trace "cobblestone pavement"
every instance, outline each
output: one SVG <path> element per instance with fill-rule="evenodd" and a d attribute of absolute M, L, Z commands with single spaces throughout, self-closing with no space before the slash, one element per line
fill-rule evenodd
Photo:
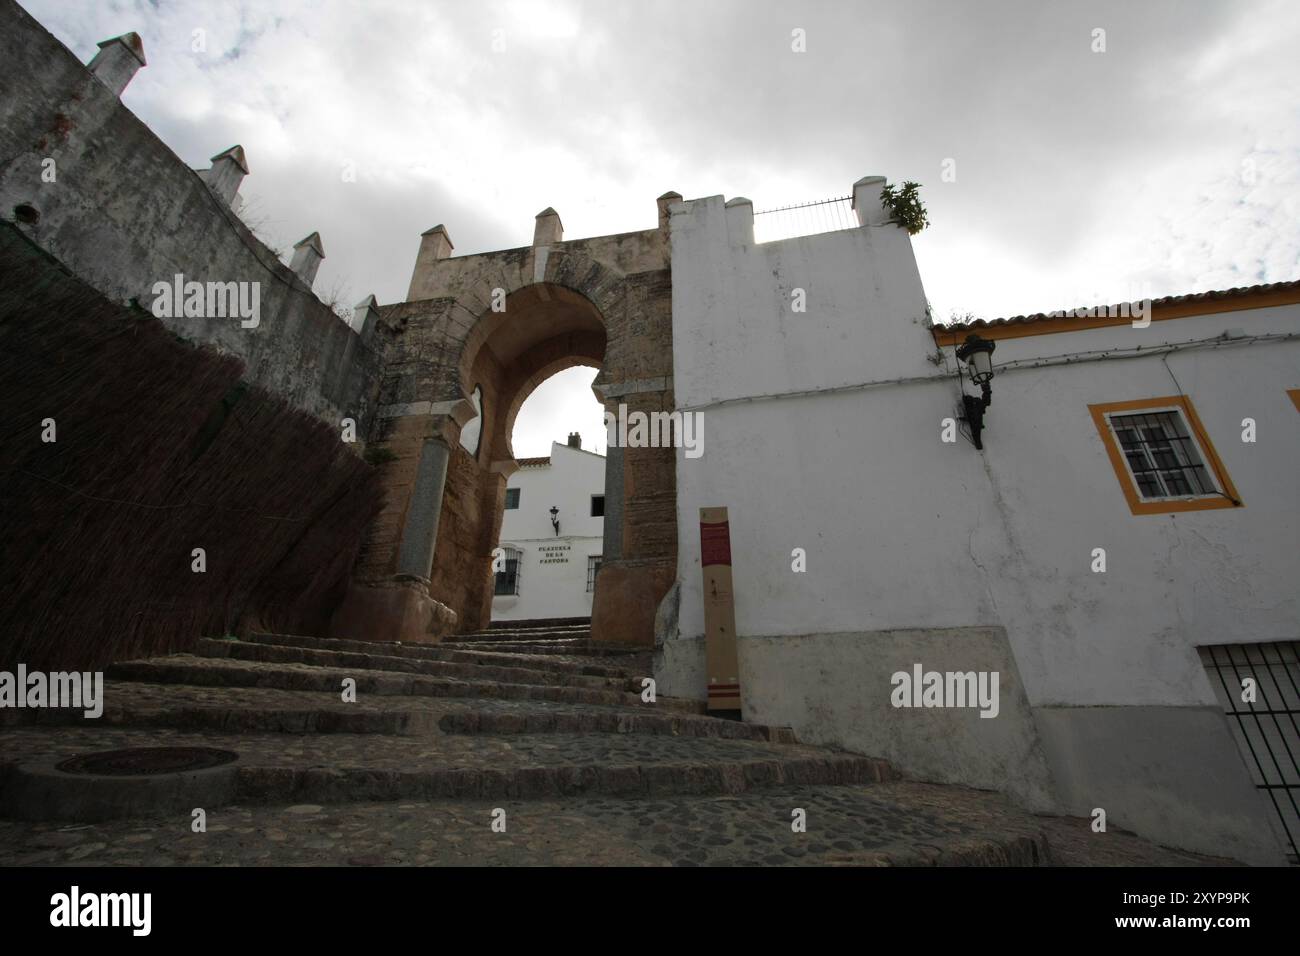
<path fill-rule="evenodd" d="M 702 716 L 693 702 L 640 699 L 641 657 L 607 652 L 585 656 L 583 641 L 565 637 L 561 654 L 533 653 L 530 643 L 500 652 L 465 643 L 420 648 L 261 635 L 250 642 L 205 641 L 194 654 L 117 665 L 106 685 L 104 718 L 91 722 L 68 713 L 7 711 L 0 735 L 0 771 L 11 773 L 78 754 L 131 747 L 204 746 L 237 751 L 238 788 L 205 807 L 207 832 L 192 833 L 190 811 L 95 823 L 0 821 L 0 865 L 1036 865 L 1202 865 L 1222 862 L 1164 849 L 1122 832 L 1093 834 L 1086 820 L 1032 816 L 993 793 L 899 780 L 884 761 L 797 744 L 788 731 Z M 338 688 L 348 675 L 357 681 L 357 700 L 344 703 Z M 492 828 L 496 810 L 504 812 L 505 832 Z M 69 774 L 66 787 L 91 787 Z"/>
<path fill-rule="evenodd" d="M 1092 833 L 1086 820 L 1032 817 L 1015 810 L 997 795 L 959 788 L 896 781 L 867 787 L 796 787 L 737 796 L 640 801 L 613 798 L 505 803 L 477 801 L 354 804 L 347 806 L 229 807 L 208 812 L 206 833 L 192 833 L 190 814 L 85 826 L 0 822 L 0 865 L 632 865 L 943 865 L 947 864 L 1202 865 L 1219 862 L 1158 847 L 1123 832 Z M 806 811 L 807 832 L 792 832 L 792 810 Z M 505 832 L 492 831 L 493 810 L 504 810 Z"/>
<path fill-rule="evenodd" d="M 78 727 L 64 727 L 53 733 L 44 728 L 21 728 L 0 734 L 0 749 L 8 760 L 19 763 L 44 758 L 58 759 L 95 751 L 154 746 L 181 747 L 212 747 L 239 752 L 243 767 L 410 769 L 424 765 L 484 770 L 571 765 L 632 765 L 726 761 L 843 757 L 820 748 L 702 737 L 694 738 L 631 734 L 569 734 L 463 735 L 436 733 L 417 736 L 392 736 L 353 734 L 287 735 L 273 734 L 188 734 L 167 728 L 129 729 Z"/>

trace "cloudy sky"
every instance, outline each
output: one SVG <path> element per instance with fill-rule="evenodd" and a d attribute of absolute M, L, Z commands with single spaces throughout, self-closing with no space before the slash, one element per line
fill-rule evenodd
<path fill-rule="evenodd" d="M 373 292 L 384 303 L 403 300 L 422 230 L 444 222 L 459 254 L 528 245 L 536 212 L 554 205 L 570 238 L 652 228 L 659 194 L 748 196 L 759 209 L 849 194 L 851 182 L 869 173 L 919 181 L 932 225 L 913 242 L 934 315 L 987 317 L 1300 278 L 1300 4 L 1287 0 L 1124 2 L 679 0 L 20 0 L 21 5 L 86 61 L 101 39 L 132 30 L 142 34 L 148 62 L 122 98 L 183 160 L 197 167 L 234 142 L 246 147 L 251 173 L 240 190 L 263 238 L 282 249 L 318 229 L 328 253 L 315 288 L 350 304 Z M 597 438 L 600 414 L 588 387 L 594 372 L 576 368 L 539 388 L 520 416 L 515 453 L 540 456 L 572 429 Z M 803 30 L 805 51 L 792 50 L 795 30 Z"/>

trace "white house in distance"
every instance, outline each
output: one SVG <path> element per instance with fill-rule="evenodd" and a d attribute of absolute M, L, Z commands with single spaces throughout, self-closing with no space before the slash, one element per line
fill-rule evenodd
<path fill-rule="evenodd" d="M 1040 315 L 947 328 L 933 327 L 908 236 L 881 207 L 879 178 L 854 185 L 857 228 L 755 244 L 753 206 L 746 200 L 698 199 L 672 207 L 674 390 L 678 409 L 708 418 L 702 457 L 677 456 L 679 594 L 661 608 L 655 668 L 660 694 L 707 698 L 700 509 L 728 508 L 740 688 L 745 720 L 793 727 L 801 739 L 884 757 L 915 778 L 1001 790 L 1034 810 L 1087 816 L 1170 845 L 1262 864 L 1296 857 L 1300 828 L 1298 652 L 1300 640 L 1300 282 L 1158 299 L 1144 315 Z M 949 696 L 931 702 L 894 696 L 918 672 L 989 678 L 1000 692 L 996 708 Z M 987 409 L 957 352 L 972 332 L 995 345 Z M 805 294 L 805 311 L 790 307 L 797 290 Z"/>
<path fill-rule="evenodd" d="M 494 621 L 515 621 L 591 617 L 595 578 L 600 565 L 603 541 L 605 457 L 582 449 L 580 435 L 571 432 L 566 445 L 554 441 L 549 458 L 519 458 L 520 468 L 509 478 L 499 547 L 504 549 L 505 571 L 498 571 L 491 615 Z"/>

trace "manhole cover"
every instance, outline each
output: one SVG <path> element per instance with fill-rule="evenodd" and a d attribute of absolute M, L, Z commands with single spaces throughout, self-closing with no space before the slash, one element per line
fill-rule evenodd
<path fill-rule="evenodd" d="M 129 775 L 145 775 L 196 771 L 223 765 L 238 760 L 238 753 L 225 750 L 197 747 L 160 747 L 156 748 L 135 748 L 87 754 L 71 758 L 56 765 L 57 770 L 70 774 Z"/>

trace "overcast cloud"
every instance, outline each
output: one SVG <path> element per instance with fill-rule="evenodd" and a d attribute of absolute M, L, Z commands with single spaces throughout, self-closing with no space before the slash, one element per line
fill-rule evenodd
<path fill-rule="evenodd" d="M 849 194 L 851 182 L 869 173 L 921 182 L 932 226 L 913 241 L 936 319 L 967 313 L 988 318 L 1084 304 L 1300 278 L 1300 4 L 1292 2 L 793 2 L 782 0 L 429 2 L 19 0 L 26 9 L 85 61 L 100 40 L 131 30 L 141 33 L 149 63 L 128 88 L 123 99 L 184 161 L 197 167 L 234 142 L 245 146 L 251 171 L 241 190 L 263 237 L 282 250 L 317 229 L 327 250 L 316 288 L 352 304 L 373 291 L 383 303 L 403 300 L 422 230 L 444 222 L 460 254 L 527 245 L 537 211 L 554 205 L 570 238 L 652 228 L 658 194 L 748 196 L 758 209 Z M 543 455 L 572 429 L 594 438 L 600 423 L 586 370 L 574 370 L 522 411 L 514 445 L 518 455 Z M 793 29 L 806 30 L 806 53 L 791 52 Z M 192 51 L 193 30 L 206 31 L 206 53 Z M 1092 52 L 1096 28 L 1105 29 L 1106 52 Z M 955 160 L 956 182 L 940 181 L 947 159 Z M 355 164 L 356 182 L 343 182 L 344 163 Z"/>

